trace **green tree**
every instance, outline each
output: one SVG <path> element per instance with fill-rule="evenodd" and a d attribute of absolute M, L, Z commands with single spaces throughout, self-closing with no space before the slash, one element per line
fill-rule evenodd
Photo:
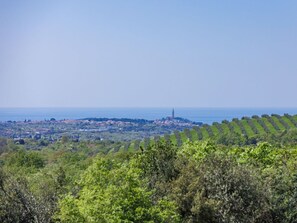
<path fill-rule="evenodd" d="M 152 189 L 156 189 L 156 193 L 157 197 L 161 197 L 165 196 L 170 192 L 170 188 L 167 184 L 171 181 L 176 177 L 178 173 L 175 167 L 177 156 L 177 147 L 167 142 L 158 141 L 153 145 L 150 146 L 139 155 L 138 160 L 139 167 L 143 170 L 144 177 L 148 178 L 149 182 L 149 187 Z"/>
<path fill-rule="evenodd" d="M 153 192 L 148 189 L 140 178 L 142 171 L 134 165 L 135 161 L 119 163 L 109 159 L 99 158 L 85 171 L 79 184 L 81 188 L 77 196 L 69 195 L 62 199 L 59 204 L 60 210 L 56 217 L 62 222 L 104 222 L 108 223 L 127 222 L 177 222 L 178 218 L 174 204 L 164 199 L 161 199 L 155 203 L 151 200 Z"/>
<path fill-rule="evenodd" d="M 266 214 L 268 205 L 266 202 L 266 195 L 263 191 L 259 189 L 259 184 L 251 171 L 237 164 L 234 160 L 222 155 L 211 154 L 198 162 L 191 160 L 181 168 L 181 172 L 180 176 L 173 184 L 173 189 L 172 194 L 175 200 L 178 205 L 180 214 L 185 222 L 197 222 L 202 223 L 206 222 L 219 223 L 244 223 L 261 222 L 262 216 Z"/>
<path fill-rule="evenodd" d="M 7 164 L 12 167 L 14 167 L 23 168 L 21 167 L 36 169 L 42 168 L 45 166 L 45 162 L 43 158 L 40 154 L 40 153 L 33 151 L 26 151 L 23 149 L 21 149 L 16 152 L 12 153 L 11 153 L 7 160 Z"/>
<path fill-rule="evenodd" d="M 4 172 L 1 168 L 0 170 L 0 222 L 5 223 L 50 223 L 54 208 L 52 207 L 55 206 L 51 198 L 50 201 L 46 201 L 43 197 L 38 197 L 30 190 L 28 181 L 24 177 L 18 178 L 13 177 L 11 173 Z M 47 184 L 47 188 L 44 188 L 44 190 L 48 190 L 49 186 Z"/>

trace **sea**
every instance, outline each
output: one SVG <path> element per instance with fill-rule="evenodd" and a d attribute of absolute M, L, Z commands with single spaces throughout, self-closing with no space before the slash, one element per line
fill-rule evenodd
<path fill-rule="evenodd" d="M 254 115 L 258 115 L 269 114 L 267 115 L 276 114 L 282 115 L 285 113 L 292 115 L 297 114 L 297 108 L 180 108 L 175 108 L 0 108 L 0 122 L 12 121 L 37 120 L 47 120 L 54 118 L 57 120 L 91 118 L 122 118 L 141 119 L 154 120 L 172 116 L 172 110 L 174 109 L 175 117 L 181 117 L 192 121 L 210 124 L 214 122 L 220 122 L 224 120 L 232 120 L 232 118 L 241 118 L 244 116 L 250 117 Z"/>

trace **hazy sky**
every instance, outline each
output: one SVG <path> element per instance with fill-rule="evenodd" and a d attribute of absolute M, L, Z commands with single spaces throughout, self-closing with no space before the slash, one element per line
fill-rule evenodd
<path fill-rule="evenodd" d="M 297 1 L 267 0 L 226 1 L 162 0 L 142 0 L 99 1 L 83 0 L 79 1 L 45 0 L 0 0 L 0 107 L 297 107 Z"/>

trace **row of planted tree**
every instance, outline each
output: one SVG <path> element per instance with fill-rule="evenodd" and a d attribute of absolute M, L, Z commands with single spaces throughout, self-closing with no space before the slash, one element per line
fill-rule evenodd
<path fill-rule="evenodd" d="M 170 142 L 177 145 L 179 147 L 188 140 L 191 141 L 210 139 L 216 140 L 223 136 L 230 135 L 241 135 L 245 137 L 251 138 L 255 138 L 262 137 L 266 135 L 275 134 L 291 129 L 297 128 L 297 115 L 293 116 L 288 114 L 282 116 L 275 114 L 270 115 L 265 114 L 260 117 L 256 115 L 250 117 L 242 117 L 241 119 L 235 118 L 230 121 L 225 120 L 221 123 L 215 122 L 212 125 L 204 124 L 200 127 L 197 126 L 190 130 L 186 128 L 183 132 L 175 131 L 172 135 L 165 134 L 161 139 L 167 142 Z M 147 138 L 143 140 L 135 140 L 135 141 L 126 143 L 126 146 L 119 145 L 115 151 L 124 150 L 130 150 L 130 151 L 139 149 L 139 147 L 147 148 L 150 144 L 154 144 L 155 142 L 160 140 L 159 136 L 151 138 L 152 139 Z M 114 153 L 114 150 L 110 151 Z"/>

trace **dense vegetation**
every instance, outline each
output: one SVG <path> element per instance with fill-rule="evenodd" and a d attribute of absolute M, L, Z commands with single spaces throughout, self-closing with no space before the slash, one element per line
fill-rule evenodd
<path fill-rule="evenodd" d="M 128 148 L 132 145 L 124 144 L 125 148 L 112 152 L 103 145 L 92 142 L 73 142 L 64 138 L 59 142 L 50 145 L 39 151 L 24 150 L 23 145 L 16 145 L 9 139 L 0 139 L 0 222 L 151 222 L 181 222 L 185 223 L 196 222 L 200 223 L 213 222 L 222 223 L 226 222 L 255 223 L 261 222 L 292 223 L 297 221 L 297 141 L 296 116 L 274 116 L 269 116 L 235 119 L 231 122 L 216 123 L 171 135 L 133 142 L 134 149 Z"/>

